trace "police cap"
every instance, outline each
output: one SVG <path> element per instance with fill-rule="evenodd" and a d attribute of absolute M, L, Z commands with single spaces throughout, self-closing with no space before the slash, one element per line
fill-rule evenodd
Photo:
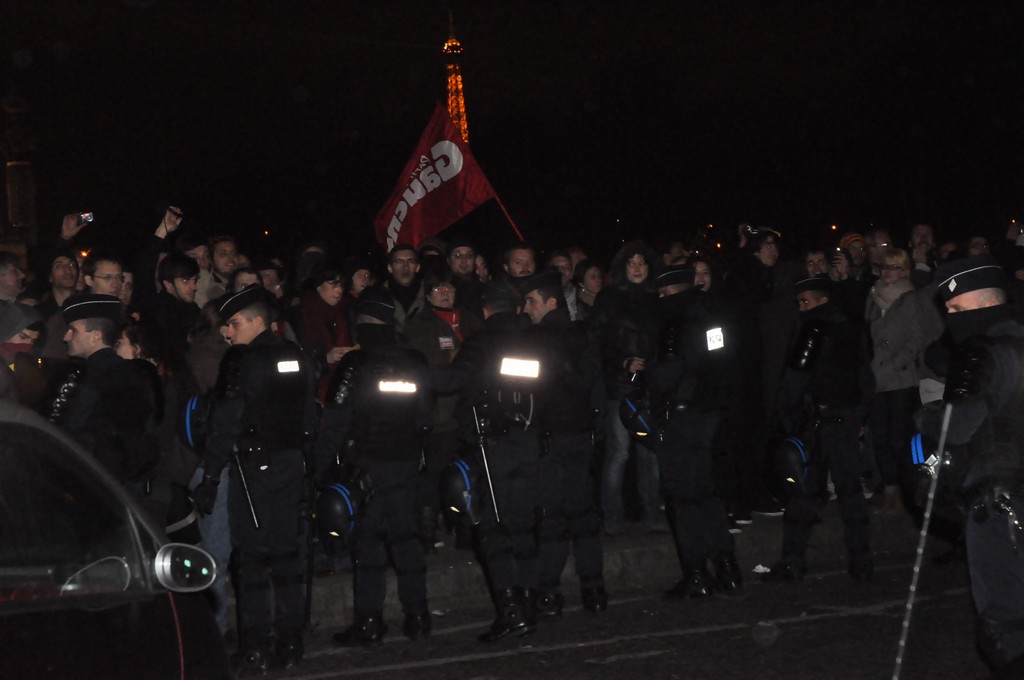
<path fill-rule="evenodd" d="M 937 287 L 943 301 L 948 301 L 962 294 L 982 289 L 993 288 L 1005 289 L 1004 273 L 1001 266 L 989 254 L 981 254 L 948 262 L 940 266 L 936 271 L 934 279 L 938 282 Z"/>
<path fill-rule="evenodd" d="M 694 282 L 695 270 L 691 265 L 686 264 L 684 265 L 672 265 L 668 267 L 660 274 L 656 277 L 656 287 L 661 288 L 676 285 L 687 285 L 692 286 Z"/>
<path fill-rule="evenodd" d="M 831 290 L 831 281 L 825 276 L 814 276 L 804 278 L 797 281 L 794 285 L 794 292 L 797 293 L 812 291 L 816 291 L 829 294 Z"/>
<path fill-rule="evenodd" d="M 556 270 L 551 270 L 525 277 L 520 277 L 515 279 L 515 283 L 521 296 L 525 298 L 526 295 L 535 290 L 541 289 L 553 292 L 562 291 L 561 274 Z"/>
<path fill-rule="evenodd" d="M 70 297 L 63 305 L 62 312 L 65 322 L 69 324 L 78 320 L 90 318 L 107 318 L 119 325 L 124 321 L 121 302 L 117 297 L 103 294 L 85 294 Z"/>
<path fill-rule="evenodd" d="M 357 307 L 357 315 L 366 315 L 388 324 L 393 323 L 395 316 L 395 309 L 394 300 L 386 290 L 379 288 L 374 289 L 364 290 L 359 299 Z"/>
<path fill-rule="evenodd" d="M 515 290 L 506 281 L 495 281 L 483 285 L 481 291 L 481 298 L 482 306 L 495 309 L 500 309 L 511 310 L 519 303 Z"/>
<path fill-rule="evenodd" d="M 226 324 L 235 314 L 251 306 L 267 302 L 266 291 L 258 284 L 251 284 L 236 293 L 223 296 L 218 302 L 218 311 L 222 319 Z"/>

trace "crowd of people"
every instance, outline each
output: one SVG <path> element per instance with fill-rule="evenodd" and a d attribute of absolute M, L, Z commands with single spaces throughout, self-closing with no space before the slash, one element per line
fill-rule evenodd
<path fill-rule="evenodd" d="M 838 499 L 852 579 L 872 578 L 871 514 L 913 512 L 921 478 L 910 455 L 916 412 L 941 400 L 960 338 L 946 331 L 944 302 L 957 298 L 944 269 L 978 261 L 1000 272 L 1004 303 L 1020 302 L 1024 287 L 1024 241 L 1019 228 L 942 243 L 928 224 L 915 224 L 904 242 L 882 228 L 798 248 L 769 228 L 741 225 L 727 259 L 701 241 L 626 242 L 607 264 L 576 245 L 541 253 L 525 242 L 512 243 L 492 262 L 465 237 L 398 246 L 378 258 L 348 255 L 321 243 L 306 244 L 291 258 L 279 253 L 246 254 L 232 236 L 208 238 L 183 228 L 183 213 L 171 206 L 143 248 L 132 257 L 83 247 L 89 222 L 76 213 L 64 217 L 59 235 L 23 257 L 0 251 L 0 396 L 38 410 L 84 444 L 158 523 L 174 526 L 194 504 L 201 514 L 198 539 L 222 568 L 212 591 L 217 624 L 228 633 L 228 563 L 238 601 L 239 669 L 257 671 L 301 662 L 307 562 L 311 487 L 365 490 L 351 533 L 333 547 L 328 532 L 315 550 L 351 554 L 356 581 L 355 622 L 334 638 L 341 645 L 373 645 L 383 640 L 384 572 L 391 554 L 410 640 L 431 634 L 425 575 L 429 555 L 451 547 L 475 549 L 493 592 L 497 618 L 481 642 L 521 635 L 563 610 L 562 572 L 573 550 L 583 607 L 596 614 L 606 610 L 601 543 L 637 522 L 645 532 L 672 534 L 683 575 L 664 597 L 695 598 L 743 590 L 733 536 L 758 515 L 783 515 L 783 545 L 767 580 L 799 581 L 807 574 L 806 547 L 828 496 Z M 457 468 L 475 499 L 460 518 L 446 515 L 448 472 Z"/>

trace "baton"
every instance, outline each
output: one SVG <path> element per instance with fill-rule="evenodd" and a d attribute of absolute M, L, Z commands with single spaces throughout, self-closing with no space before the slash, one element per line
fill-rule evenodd
<path fill-rule="evenodd" d="M 934 473 L 931 479 L 916 555 L 911 584 L 910 586 L 894 670 L 892 676 L 892 680 L 898 680 L 900 675 L 919 578 L 920 569 L 923 559 L 924 549 L 931 518 L 937 486 L 938 477 L 940 473 L 945 452 L 945 445 L 951 416 L 952 404 L 947 402 L 944 409 L 937 454 L 938 458 Z"/>
<path fill-rule="evenodd" d="M 238 453 L 237 447 L 233 451 L 234 459 L 239 478 L 250 510 L 255 528 L 259 529 L 260 527 L 254 506 L 245 477 Z"/>
<path fill-rule="evenodd" d="M 487 458 L 486 449 L 484 442 L 484 438 L 481 430 L 480 423 L 477 413 L 476 407 L 472 407 L 473 416 L 478 436 L 479 445 L 484 465 L 485 473 L 492 500 L 492 504 L 495 512 L 496 522 L 500 524 L 500 517 L 491 479 Z"/>

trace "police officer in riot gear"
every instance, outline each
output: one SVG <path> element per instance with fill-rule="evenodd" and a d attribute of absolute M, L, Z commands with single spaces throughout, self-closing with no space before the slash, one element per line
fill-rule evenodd
<path fill-rule="evenodd" d="M 1018 678 L 1024 675 L 1024 557 L 1020 551 L 1024 541 L 1021 519 L 1024 515 L 1024 427 L 1020 415 L 1024 405 L 1024 327 L 1014 319 L 1012 308 L 1006 304 L 1005 281 L 1001 267 L 989 255 L 978 255 L 946 263 L 936 271 L 937 288 L 947 310 L 946 325 L 957 350 L 950 359 L 944 397 L 952 406 L 946 442 L 951 456 L 964 456 L 967 470 L 962 489 L 967 501 L 965 536 L 972 594 L 978 618 L 977 635 L 979 647 L 999 678 Z M 922 434 L 938 442 L 944 408 L 937 404 L 924 407 L 915 417 Z"/>
<path fill-rule="evenodd" d="M 600 521 L 594 499 L 595 482 L 593 477 L 594 451 L 593 431 L 596 411 L 604 401 L 600 359 L 596 345 L 590 342 L 584 327 L 570 320 L 559 273 L 555 271 L 534 276 L 519 285 L 524 298 L 524 313 L 531 319 L 547 359 L 543 408 L 540 420 L 544 438 L 539 477 L 540 502 L 543 510 L 539 534 L 539 591 L 534 602 L 535 611 L 542 616 L 559 616 L 564 605 L 559 582 L 572 546 L 576 571 L 579 578 L 583 608 L 590 612 L 606 611 L 607 599 L 603 577 L 603 554 L 600 536 Z"/>
<path fill-rule="evenodd" d="M 239 624 L 239 652 L 232 658 L 241 674 L 265 672 L 272 665 L 286 669 L 300 663 L 303 652 L 302 633 L 305 609 L 305 529 L 302 512 L 305 471 L 304 449 L 315 426 L 314 377 L 306 357 L 298 347 L 277 337 L 271 329 L 271 307 L 262 288 L 255 284 L 222 299 L 217 307 L 227 326 L 226 336 L 232 346 L 222 360 L 209 420 L 203 480 L 194 490 L 194 501 L 201 513 L 212 511 L 222 470 L 230 464 L 228 507 L 231 541 L 238 559 L 237 605 Z M 272 633 L 277 645 L 271 660 Z"/>
<path fill-rule="evenodd" d="M 477 533 L 479 553 L 491 585 L 497 616 L 490 629 L 479 637 L 480 642 L 493 642 L 509 636 L 520 636 L 534 631 L 535 621 L 531 605 L 537 585 L 537 545 L 535 536 L 538 501 L 537 476 L 540 451 L 539 382 L 544 371 L 535 342 L 521 329 L 511 288 L 502 284 L 491 284 L 484 289 L 484 328 L 464 343 L 450 368 L 469 376 L 470 382 L 463 390 L 457 412 L 463 437 L 476 450 L 475 454 L 489 479 L 491 493 L 486 494 Z"/>
<path fill-rule="evenodd" d="M 720 418 L 737 384 L 734 328 L 728 317 L 704 304 L 698 291 L 691 290 L 695 273 L 691 266 L 673 266 L 658 276 L 657 283 L 660 292 L 659 307 L 663 319 L 658 359 L 648 378 L 659 407 L 655 413 L 661 421 L 654 442 L 666 499 L 666 508 L 684 578 L 664 594 L 667 599 L 706 597 L 715 591 L 728 595 L 738 593 L 742 587 L 742 576 L 735 557 L 735 547 L 724 507 L 715 490 L 712 463 L 712 440 Z M 709 562 L 715 566 L 714 577 L 708 570 Z"/>
<path fill-rule="evenodd" d="M 315 448 L 318 470 L 324 470 L 340 461 L 354 463 L 369 476 L 372 493 L 354 535 L 355 590 L 355 623 L 333 638 L 341 646 L 361 646 L 381 643 L 387 629 L 382 614 L 386 591 L 385 573 L 389 551 L 397 574 L 399 596 L 405 615 L 403 633 L 412 640 L 430 636 L 431 620 L 427 602 L 425 558 L 417 536 L 416 489 L 421 456 L 421 438 L 430 423 L 431 408 L 425 358 L 417 352 L 399 346 L 395 328 L 395 302 L 383 291 L 369 290 L 361 295 L 357 309 L 357 331 L 361 348 L 344 355 L 329 388 L 319 437 Z"/>
<path fill-rule="evenodd" d="M 765 580 L 800 580 L 807 572 L 805 553 L 813 525 L 819 521 L 819 509 L 823 502 L 826 475 L 831 475 L 843 520 L 849 574 L 856 580 L 868 580 L 874 572 L 869 540 L 869 511 L 861 488 L 858 450 L 859 434 L 874 389 L 863 330 L 850 322 L 839 308 L 829 302 L 830 283 L 826 277 L 809 277 L 795 283 L 796 297 L 801 316 L 801 327 L 789 364 L 785 369 L 778 399 L 779 415 L 786 435 L 797 436 L 809 450 L 806 484 L 788 486 L 795 491 L 787 500 L 784 518 L 782 558 L 765 576 Z"/>

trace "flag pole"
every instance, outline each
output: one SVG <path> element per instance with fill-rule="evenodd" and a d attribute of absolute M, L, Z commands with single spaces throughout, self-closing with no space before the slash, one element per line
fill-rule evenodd
<path fill-rule="evenodd" d="M 520 241 L 525 241 L 525 239 L 517 226 L 509 214 L 499 196 L 495 193 L 494 197 L 496 201 L 510 225 Z"/>

